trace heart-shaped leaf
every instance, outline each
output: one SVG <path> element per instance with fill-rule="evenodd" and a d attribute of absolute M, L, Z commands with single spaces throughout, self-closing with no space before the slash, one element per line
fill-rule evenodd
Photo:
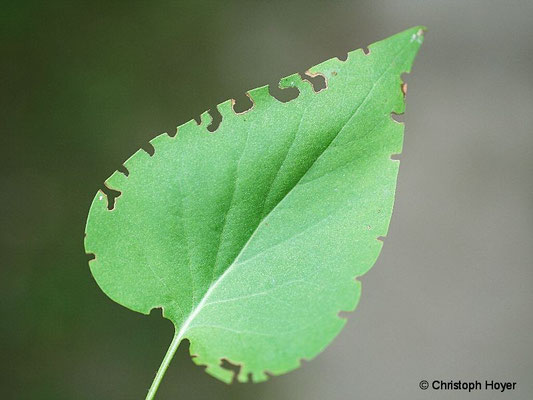
<path fill-rule="evenodd" d="M 90 263 L 92 274 L 103 291 L 113 300 L 133 310 L 146 314 L 159 306 L 176 327 L 176 334 L 150 392 L 151 399 L 181 339 L 188 338 L 195 363 L 207 366 L 206 371 L 220 380 L 231 382 L 234 372 L 221 366 L 223 359 L 240 366 L 238 381 L 264 381 L 268 373 L 278 375 L 299 367 L 301 359 L 311 359 L 324 349 L 339 332 L 346 321 L 337 314 L 355 309 L 360 295 L 360 284 L 355 278 L 367 272 L 377 259 L 391 217 L 399 161 L 389 158 L 402 150 L 403 124 L 393 121 L 390 113 L 404 113 L 404 87 L 400 74 L 408 72 L 422 40 L 422 28 L 416 27 L 369 46 L 369 55 L 360 50 L 349 52 L 346 62 L 333 58 L 310 69 L 307 76 L 324 76 L 327 87 L 317 92 L 309 81 L 296 74 L 280 80 L 280 88 L 298 88 L 299 97 L 284 103 L 271 96 L 266 86 L 249 91 L 253 109 L 239 114 L 232 109 L 232 101 L 223 102 L 217 107 L 223 119 L 214 133 L 207 129 L 212 119 L 206 111 L 199 125 L 192 120 L 179 127 L 175 136 L 163 134 L 152 140 L 153 156 L 141 149 L 125 162 L 126 174 L 116 171 L 104 184 L 121 193 L 109 207 L 106 193 L 99 191 L 92 202 L 86 228 L 85 249 L 96 256 Z"/>

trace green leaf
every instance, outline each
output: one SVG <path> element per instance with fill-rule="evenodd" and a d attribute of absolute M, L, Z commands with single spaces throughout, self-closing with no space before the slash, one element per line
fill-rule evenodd
<path fill-rule="evenodd" d="M 332 341 L 346 323 L 338 312 L 355 310 L 362 286 L 355 278 L 367 272 L 377 259 L 391 217 L 399 161 L 389 158 L 402 149 L 403 125 L 390 117 L 404 112 L 401 74 L 408 71 L 423 39 L 421 27 L 415 27 L 369 46 L 369 55 L 360 50 L 350 52 L 346 61 L 333 58 L 311 68 L 307 74 L 324 76 L 328 87 L 316 92 L 310 82 L 295 74 L 281 80 L 280 88 L 296 87 L 300 95 L 286 104 L 270 96 L 267 85 L 248 92 L 254 107 L 245 113 L 235 114 L 230 100 L 217 106 L 223 118 L 216 132 L 209 132 L 210 114 L 203 113 L 199 125 L 192 120 L 178 127 L 176 136 L 160 135 L 152 140 L 153 156 L 140 149 L 124 163 L 129 175 L 116 171 L 104 184 L 120 193 L 110 211 L 106 194 L 99 190 L 92 203 L 86 226 L 85 250 L 95 255 L 89 266 L 99 286 L 111 299 L 132 310 L 147 314 L 154 308 L 163 308 L 163 316 L 175 323 L 176 335 L 158 375 L 160 380 L 181 339 L 188 338 L 195 363 L 207 366 L 206 371 L 222 381 L 231 382 L 234 373 L 221 365 L 223 359 L 240 366 L 238 381 L 266 381 L 267 374 L 279 375 L 299 367 L 301 359 L 312 359 Z"/>

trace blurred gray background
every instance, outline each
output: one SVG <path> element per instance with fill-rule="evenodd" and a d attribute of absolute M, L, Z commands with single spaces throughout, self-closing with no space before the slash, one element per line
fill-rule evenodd
<path fill-rule="evenodd" d="M 143 399 L 173 334 L 172 325 L 157 313 L 143 317 L 112 302 L 100 291 L 90 275 L 83 247 L 84 223 L 91 199 L 103 181 L 129 156 L 159 132 L 174 132 L 176 126 L 232 96 L 242 100 L 244 91 L 305 69 L 326 59 L 369 44 L 414 25 L 427 25 L 429 30 L 408 82 L 405 141 L 395 211 L 384 249 L 376 265 L 363 279 L 363 297 L 343 331 L 325 352 L 296 371 L 261 384 L 221 384 L 191 362 L 186 344 L 179 351 L 160 389 L 159 399 L 512 399 L 533 399 L 532 185 L 533 161 L 533 1 L 312 1 L 230 2 L 10 2 L 2 5 L 0 29 L 2 33 L 1 82 L 1 232 L 0 371 L 2 399 Z M 505 380 L 518 382 L 514 392 L 449 392 L 421 391 L 418 386 L 420 379 Z"/>

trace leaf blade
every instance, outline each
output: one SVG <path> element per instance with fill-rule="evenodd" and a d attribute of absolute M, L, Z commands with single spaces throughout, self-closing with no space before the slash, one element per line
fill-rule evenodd
<path fill-rule="evenodd" d="M 223 120 L 213 135 L 207 131 L 211 116 L 204 112 L 200 127 L 191 121 L 179 127 L 176 137 L 161 135 L 151 141 L 156 153 L 151 157 L 141 150 L 127 161 L 128 177 L 115 172 L 105 184 L 122 192 L 111 212 L 105 205 L 105 194 L 98 192 L 92 204 L 87 224 L 86 251 L 97 254 L 90 267 L 94 277 L 107 295 L 130 309 L 148 314 L 153 307 L 164 307 L 164 314 L 191 343 L 191 351 L 197 364 L 207 365 L 207 372 L 222 380 L 229 381 L 233 375 L 219 365 L 224 358 L 242 366 L 238 378 L 245 382 L 249 373 L 254 381 L 266 380 L 265 370 L 277 375 L 298 367 L 302 358 L 312 359 L 335 337 L 345 323 L 337 313 L 354 309 L 360 296 L 360 282 L 353 280 L 372 267 L 383 244 L 375 238 L 386 235 L 393 205 L 398 164 L 389 155 L 401 152 L 403 126 L 390 119 L 390 112 L 404 113 L 400 74 L 408 71 L 423 38 L 418 26 L 370 46 L 369 56 L 358 50 L 350 53 L 345 63 L 333 58 L 310 69 L 310 73 L 325 75 L 328 87 L 317 93 L 296 74 L 281 80 L 280 87 L 298 87 L 299 98 L 283 104 L 270 96 L 265 86 L 249 92 L 254 104 L 252 111 L 236 115 L 227 101 L 218 106 Z"/>

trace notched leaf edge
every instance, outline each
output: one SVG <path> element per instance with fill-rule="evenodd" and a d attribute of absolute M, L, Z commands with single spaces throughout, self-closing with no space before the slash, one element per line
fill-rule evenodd
<path fill-rule="evenodd" d="M 328 88 L 327 77 L 319 72 L 314 73 L 308 70 L 304 73 L 296 73 L 280 79 L 278 86 L 280 91 L 294 89 L 298 92 L 295 97 L 289 100 L 279 99 L 270 92 L 270 85 L 265 85 L 248 91 L 243 94 L 251 101 L 251 106 L 243 111 L 235 111 L 236 99 L 229 99 L 219 104 L 213 109 L 209 109 L 202 113 L 198 121 L 194 118 L 178 126 L 174 135 L 170 136 L 166 132 L 156 136 L 130 156 L 104 183 L 105 187 L 102 190 L 108 202 L 108 212 L 114 210 L 122 193 L 119 186 L 121 180 L 128 178 L 133 169 L 131 165 L 135 162 L 139 162 L 141 158 L 150 158 L 156 156 L 158 146 L 165 141 L 175 139 L 181 131 L 193 126 L 200 127 L 205 127 L 205 131 L 196 132 L 214 134 L 223 123 L 226 118 L 245 116 L 267 100 L 272 99 L 285 104 L 296 100 L 303 92 L 317 94 Z"/>

